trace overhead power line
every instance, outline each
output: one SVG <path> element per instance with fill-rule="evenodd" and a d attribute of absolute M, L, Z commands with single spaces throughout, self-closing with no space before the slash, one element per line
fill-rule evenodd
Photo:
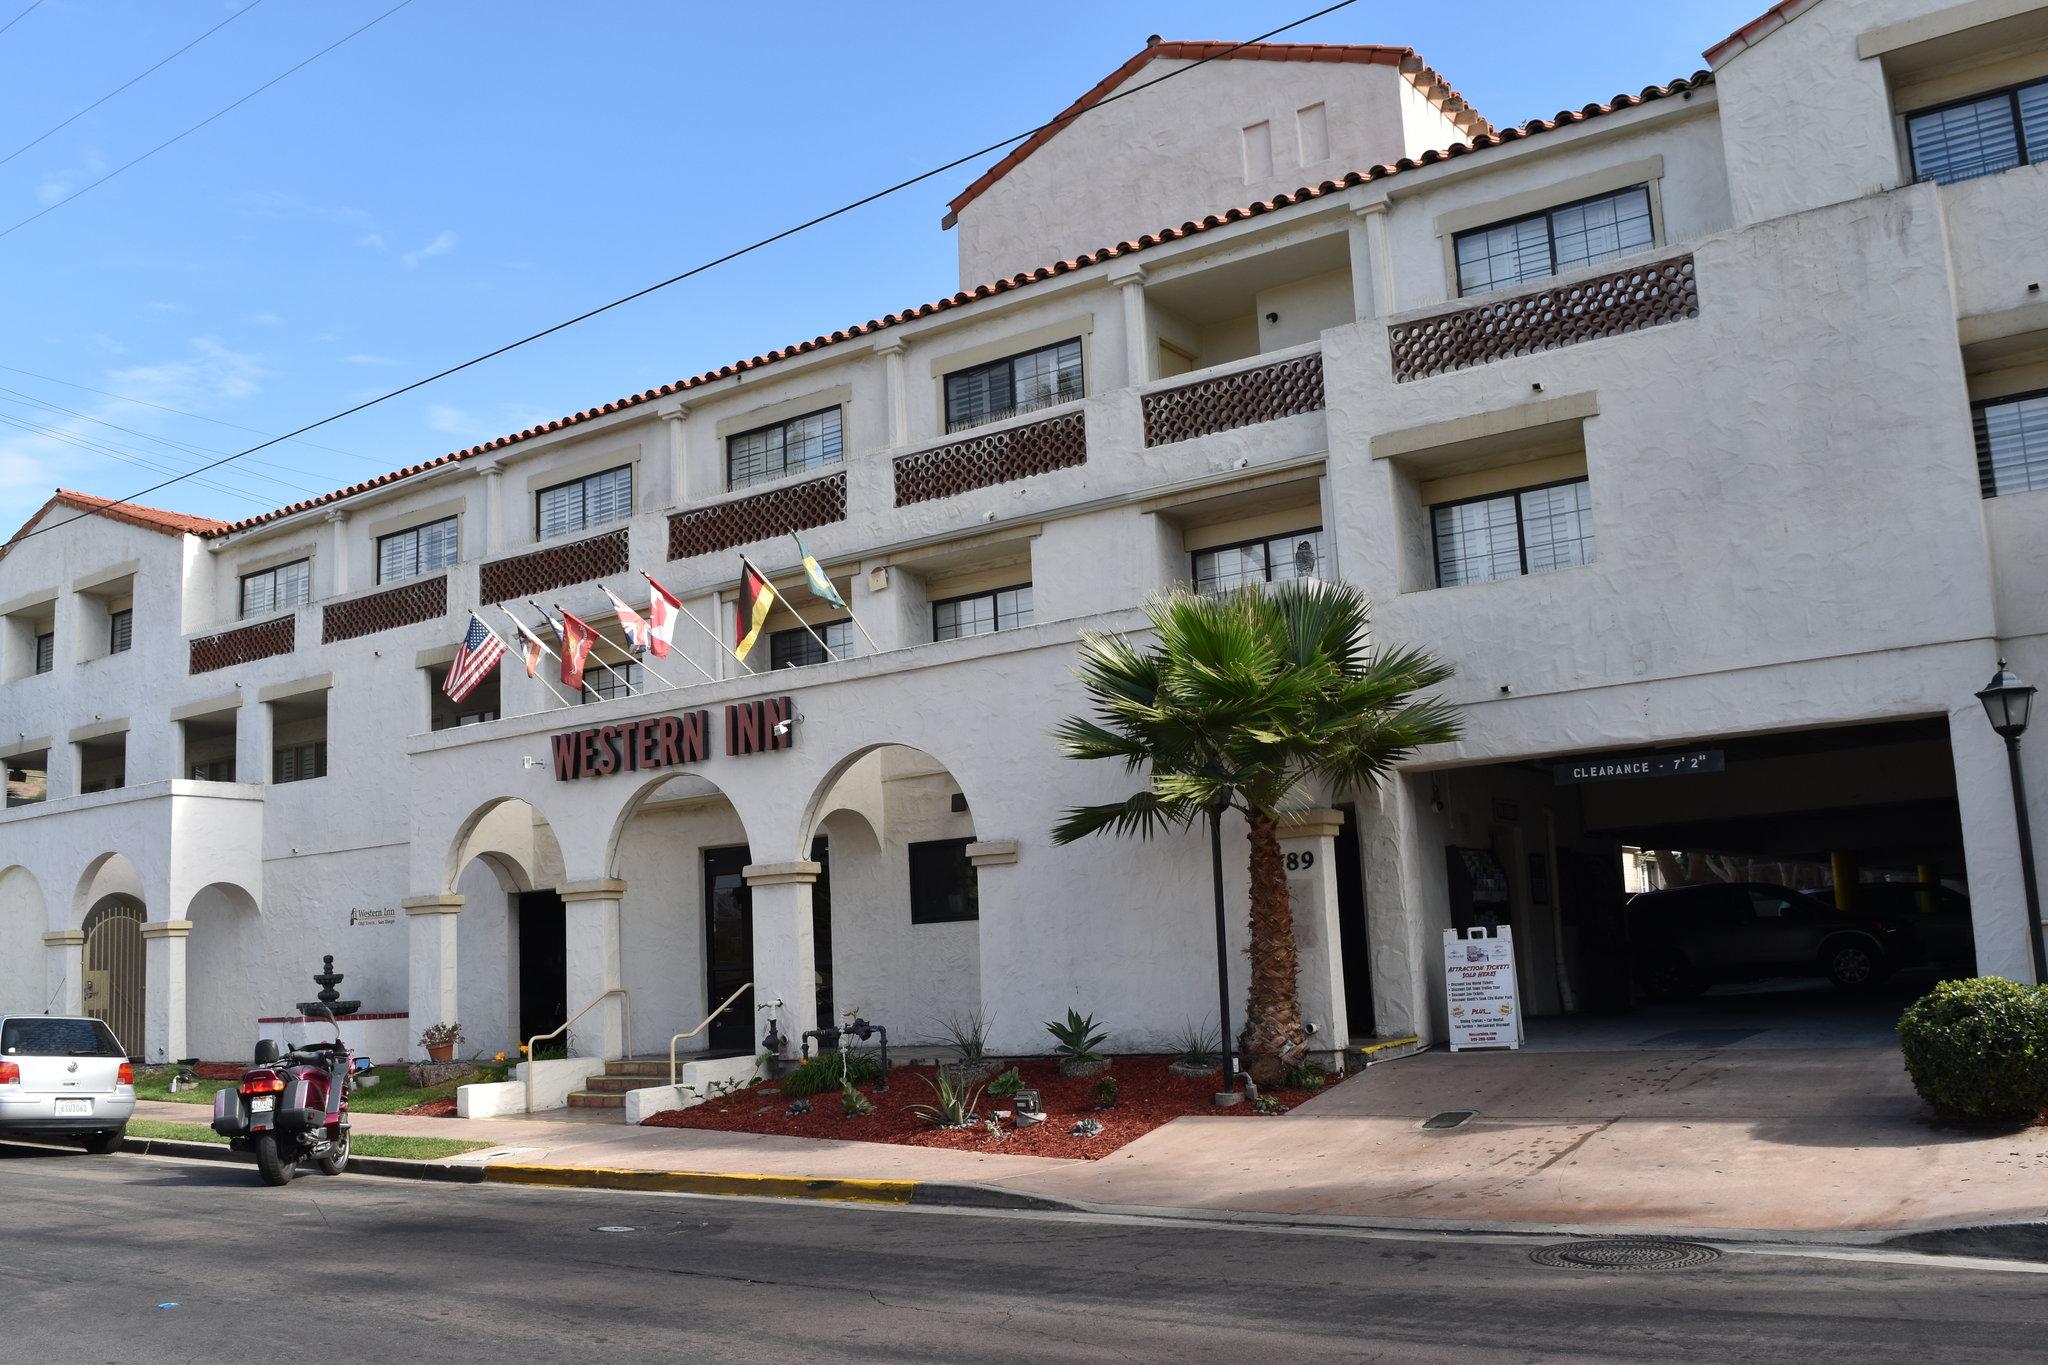
<path fill-rule="evenodd" d="M 43 0 L 33 0 L 30 4 L 4 25 L 0 25 L 0 35 L 5 33 L 42 5 Z"/>
<path fill-rule="evenodd" d="M 101 186 L 224 116 L 317 60 L 347 43 L 410 4 L 413 0 L 399 0 L 398 4 L 240 97 L 235 101 L 98 178 L 0 231 L 1 239 Z"/>
<path fill-rule="evenodd" d="M 465 360 L 195 469 L 188 474 L 146 487 L 121 500 L 129 502 L 385 403 L 482 364 L 791 237 L 1052 128 L 1063 127 L 1100 108 L 1168 81 L 1248 46 L 1270 39 L 1354 4 L 1358 0 L 1338 1 L 1259 35 L 1237 42 L 1174 70 L 1111 95 L 1075 113 L 1067 114 L 1004 138 L 635 291 Z M 46 533 L 99 512 L 80 512 L 65 520 L 35 526 L 23 536 Z"/>
<path fill-rule="evenodd" d="M 239 18 L 251 12 L 262 4 L 264 0 L 250 0 L 249 4 L 231 13 L 227 17 L 154 64 L 61 121 L 0 159 L 0 165 L 4 165 L 160 69 Z"/>

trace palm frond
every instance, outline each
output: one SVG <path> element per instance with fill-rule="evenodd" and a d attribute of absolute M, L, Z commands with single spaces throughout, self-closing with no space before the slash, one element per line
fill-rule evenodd
<path fill-rule="evenodd" d="M 1133 794 L 1123 802 L 1068 809 L 1052 831 L 1055 845 L 1065 845 L 1106 831 L 1124 838 L 1133 834 L 1148 839 L 1165 830 L 1185 827 L 1200 812 L 1193 808 L 1167 801 L 1151 790 Z"/>

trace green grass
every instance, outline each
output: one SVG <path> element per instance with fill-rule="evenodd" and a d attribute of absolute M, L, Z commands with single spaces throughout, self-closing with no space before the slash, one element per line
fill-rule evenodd
<path fill-rule="evenodd" d="M 432 1160 L 454 1156 L 490 1147 L 491 1143 L 426 1137 L 407 1137 L 358 1133 L 351 1136 L 351 1154 L 356 1156 Z M 194 1141 L 225 1146 L 229 1140 L 203 1125 L 140 1119 L 133 1119 L 126 1127 L 130 1137 Z"/>
<path fill-rule="evenodd" d="M 350 1098 L 351 1109 L 365 1113 L 392 1113 L 429 1100 L 454 1096 L 458 1083 L 422 1088 L 409 1087 L 406 1082 L 406 1067 L 380 1067 L 370 1073 L 380 1079 L 374 1087 L 358 1087 Z M 211 1108 L 214 1095 L 220 1089 L 232 1087 L 236 1082 L 201 1081 L 197 1087 L 170 1093 L 168 1085 L 177 1068 L 137 1069 L 135 1084 L 137 1099 L 160 1100 Z M 505 1079 L 504 1069 L 487 1065 L 478 1079 L 484 1081 Z"/>

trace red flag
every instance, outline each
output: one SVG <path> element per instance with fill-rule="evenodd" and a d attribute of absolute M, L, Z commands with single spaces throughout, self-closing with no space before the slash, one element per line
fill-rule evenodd
<path fill-rule="evenodd" d="M 443 684 L 443 693 L 459 705 L 493 671 L 506 651 L 505 643 L 472 612 L 469 627 L 451 663 Z"/>
<path fill-rule="evenodd" d="M 640 655 L 648 651 L 650 626 L 648 619 L 642 616 L 607 587 L 603 589 L 614 607 L 615 615 L 626 634 L 629 652 Z"/>
<path fill-rule="evenodd" d="M 584 685 L 584 672 L 587 659 L 598 638 L 598 631 L 564 609 L 562 613 L 561 681 L 565 687 L 580 692 Z"/>
<path fill-rule="evenodd" d="M 656 658 L 666 658 L 670 651 L 673 632 L 681 607 L 681 601 L 651 577 L 643 573 L 651 589 L 651 598 L 647 617 L 649 625 L 647 648 Z"/>

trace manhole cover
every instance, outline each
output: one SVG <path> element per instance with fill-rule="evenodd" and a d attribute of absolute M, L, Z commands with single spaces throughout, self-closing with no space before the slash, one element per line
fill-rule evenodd
<path fill-rule="evenodd" d="M 1476 1111 L 1465 1110 L 1442 1111 L 1423 1121 L 1420 1127 L 1425 1130 L 1443 1130 L 1456 1128 L 1473 1118 Z"/>
<path fill-rule="evenodd" d="M 1605 1270 L 1667 1270 L 1692 1268 L 1719 1259 L 1720 1253 L 1712 1247 L 1680 1241 L 1619 1238 L 1581 1241 L 1539 1248 L 1531 1253 L 1531 1259 L 1538 1264 L 1554 1268 Z"/>

